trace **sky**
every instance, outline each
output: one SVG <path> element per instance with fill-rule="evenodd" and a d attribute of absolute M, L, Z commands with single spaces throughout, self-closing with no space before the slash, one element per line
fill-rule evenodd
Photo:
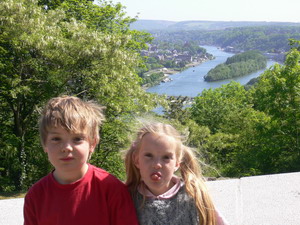
<path fill-rule="evenodd" d="M 300 22 L 300 0 L 110 0 L 114 3 L 120 2 L 120 3 L 127 8 L 124 10 L 128 16 L 133 17 L 137 15 L 139 19 L 159 20 L 178 21 L 196 20 L 219 21 L 252 21 L 285 22 Z"/>

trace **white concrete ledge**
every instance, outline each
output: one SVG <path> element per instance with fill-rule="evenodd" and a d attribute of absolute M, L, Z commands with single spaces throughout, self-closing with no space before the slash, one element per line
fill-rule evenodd
<path fill-rule="evenodd" d="M 300 172 L 296 173 L 291 173 L 261 176 L 247 177 L 239 179 L 212 181 L 208 182 L 208 186 L 213 199 L 218 209 L 228 221 L 230 225 L 300 225 Z M 23 207 L 24 199 L 22 198 L 14 199 L 0 200 L 0 225 L 23 225 Z"/>
<path fill-rule="evenodd" d="M 291 173 L 271 175 L 247 177 L 238 179 L 214 181 L 208 182 L 209 189 L 217 207 L 228 221 L 230 225 L 300 225 L 300 172 L 295 173 Z"/>
<path fill-rule="evenodd" d="M 16 198 L 18 199 L 14 199 L 0 200 L 0 225 L 22 225 L 24 221 L 23 218 L 23 209 L 24 199 L 22 198 Z"/>

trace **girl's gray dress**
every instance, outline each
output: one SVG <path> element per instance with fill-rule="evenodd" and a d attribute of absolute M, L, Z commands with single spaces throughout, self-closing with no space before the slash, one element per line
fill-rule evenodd
<path fill-rule="evenodd" d="M 138 220 L 139 218 L 140 225 L 198 225 L 199 223 L 198 215 L 196 207 L 193 199 L 186 193 L 184 184 L 177 193 L 172 197 L 168 199 L 145 199 L 144 204 L 143 203 L 143 195 L 137 191 L 133 197 L 134 203 L 137 210 Z"/>

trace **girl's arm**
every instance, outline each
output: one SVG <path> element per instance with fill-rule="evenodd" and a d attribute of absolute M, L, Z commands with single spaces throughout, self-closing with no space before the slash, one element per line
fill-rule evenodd
<path fill-rule="evenodd" d="M 229 224 L 225 219 L 222 214 L 221 215 L 217 209 L 215 210 L 216 214 L 216 225 L 229 225 Z"/>

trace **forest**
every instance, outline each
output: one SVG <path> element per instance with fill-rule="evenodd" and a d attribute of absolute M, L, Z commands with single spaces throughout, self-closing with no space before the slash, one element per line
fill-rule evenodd
<path fill-rule="evenodd" d="M 142 89 L 142 81 L 138 74 L 138 69 L 146 65 L 140 53 L 153 39 L 150 33 L 129 29 L 130 24 L 136 19 L 126 16 L 125 8 L 120 4 L 116 4 L 103 0 L 95 4 L 88 0 L 1 0 L 0 5 L 0 110 L 0 192 L 26 191 L 32 184 L 52 170 L 40 143 L 37 124 L 41 108 L 50 98 L 65 94 L 78 96 L 84 99 L 92 99 L 105 106 L 106 120 L 100 130 L 100 143 L 89 162 L 110 172 L 123 181 L 125 174 L 121 152 L 129 147 L 140 118 L 163 121 L 173 124 L 177 128 L 187 137 L 186 144 L 194 148 L 198 153 L 199 160 L 203 162 L 203 172 L 205 176 L 214 176 L 235 177 L 300 171 L 299 123 L 300 119 L 300 35 L 295 33 L 298 28 L 290 28 L 290 33 L 282 33 L 281 38 L 261 33 L 267 40 L 260 45 L 276 51 L 276 39 L 287 45 L 284 65 L 277 64 L 263 73 L 255 84 L 247 91 L 241 84 L 233 82 L 220 88 L 205 90 L 196 97 L 190 107 L 184 107 L 185 98 L 167 97 L 149 93 Z M 157 115 L 152 110 L 159 105 L 163 105 L 165 109 L 164 115 Z M 240 30 L 240 43 L 244 43 L 247 50 L 247 35 L 243 36 Z M 231 35 L 226 30 L 219 38 Z M 251 40 L 254 47 L 257 40 L 253 36 Z M 195 39 L 201 40 L 201 35 L 195 35 Z M 230 44 L 229 37 L 227 43 L 223 38 L 222 43 Z M 209 41 L 209 33 L 203 40 Z M 210 39 L 216 41 L 213 33 Z M 262 30 L 268 28 L 256 28 Z"/>
<path fill-rule="evenodd" d="M 154 42 L 158 41 L 177 42 L 180 40 L 181 42 L 194 41 L 201 45 L 211 45 L 218 46 L 225 48 L 228 46 L 233 47 L 237 52 L 241 51 L 258 50 L 262 52 L 277 53 L 285 52 L 289 50 L 290 46 L 287 40 L 292 39 L 300 40 L 300 25 L 275 25 L 269 26 L 260 26 L 242 27 L 228 28 L 224 30 L 195 30 L 173 31 L 166 31 L 162 30 L 156 31 L 150 31 L 156 37 Z"/>
<path fill-rule="evenodd" d="M 262 54 L 258 51 L 251 50 L 253 51 L 247 51 L 233 56 L 228 58 L 226 62 L 218 65 L 214 68 L 210 70 L 204 78 L 205 81 L 214 81 L 227 79 L 242 76 L 258 71 L 258 70 L 266 68 L 267 64 L 267 58 Z"/>

